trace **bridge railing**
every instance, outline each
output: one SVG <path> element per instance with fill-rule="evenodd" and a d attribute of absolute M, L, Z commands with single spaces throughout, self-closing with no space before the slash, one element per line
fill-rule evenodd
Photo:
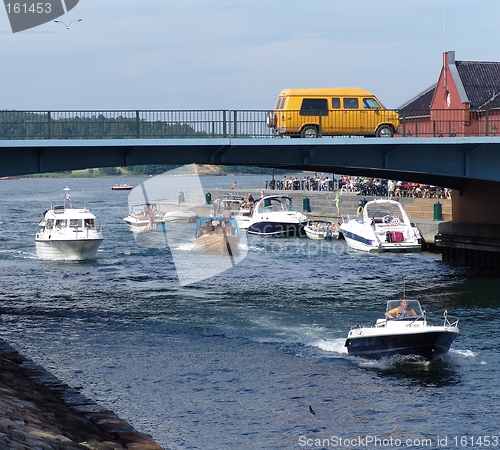
<path fill-rule="evenodd" d="M 131 110 L 123 111 L 0 111 L 0 139 L 92 139 L 169 138 L 199 138 L 244 137 L 260 138 L 272 136 L 272 131 L 266 125 L 266 117 L 267 111 L 195 110 Z"/>
<path fill-rule="evenodd" d="M 274 112 L 263 110 L 121 110 L 93 111 L 12 111 L 4 110 L 0 112 L 0 139 L 79 139 L 184 138 L 236 138 L 240 137 L 253 138 L 269 138 L 274 136 L 273 128 L 268 127 L 270 117 L 274 117 Z M 481 111 L 453 110 L 410 111 L 399 110 L 399 130 L 396 137 L 438 137 L 497 136 L 500 130 L 500 108 Z M 329 117 L 323 114 L 316 118 L 321 125 L 319 129 L 319 136 L 328 135 Z M 303 123 L 300 111 L 288 111 L 289 117 L 297 117 L 297 122 Z M 351 126 L 346 135 L 354 135 L 359 134 Z M 359 111 L 360 119 L 364 111 Z"/>
<path fill-rule="evenodd" d="M 500 128 L 500 109 L 475 110 L 471 111 L 463 109 L 438 109 L 440 110 L 412 111 L 405 110 L 399 111 L 400 119 L 399 135 L 406 137 L 455 137 L 478 136 L 495 136 L 499 134 Z"/>

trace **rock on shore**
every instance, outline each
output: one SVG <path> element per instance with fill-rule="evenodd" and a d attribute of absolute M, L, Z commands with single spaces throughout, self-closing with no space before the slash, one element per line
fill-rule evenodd
<path fill-rule="evenodd" d="M 84 397 L 75 389 L 64 384 L 44 369 L 21 355 L 7 343 L 0 339 L 0 449 L 19 450 L 64 450 L 69 449 L 118 450 L 163 450 L 150 436 L 139 433 L 112 412 L 103 408 Z"/>

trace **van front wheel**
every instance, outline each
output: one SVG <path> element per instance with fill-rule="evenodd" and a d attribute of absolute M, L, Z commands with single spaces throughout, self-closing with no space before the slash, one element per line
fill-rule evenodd
<path fill-rule="evenodd" d="M 319 136 L 319 132 L 318 128 L 314 125 L 306 125 L 301 131 L 301 137 L 304 138 L 316 138 Z"/>
<path fill-rule="evenodd" d="M 393 137 L 394 133 L 394 132 L 393 128 L 389 125 L 380 125 L 376 132 L 376 136 L 379 137 Z"/>

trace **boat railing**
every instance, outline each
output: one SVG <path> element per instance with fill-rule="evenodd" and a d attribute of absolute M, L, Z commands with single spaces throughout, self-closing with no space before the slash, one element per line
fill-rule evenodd
<path fill-rule="evenodd" d="M 446 310 L 445 309 L 443 314 L 444 320 L 444 326 L 447 327 L 456 327 L 458 326 L 459 318 L 455 317 L 457 316 L 452 316 L 448 315 L 448 311 Z"/>

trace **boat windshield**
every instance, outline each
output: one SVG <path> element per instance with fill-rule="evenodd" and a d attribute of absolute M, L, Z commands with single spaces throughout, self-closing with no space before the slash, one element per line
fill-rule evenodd
<path fill-rule="evenodd" d="M 205 235 L 239 235 L 239 231 L 237 223 L 234 218 L 219 218 L 215 219 L 209 218 L 201 218 L 203 219 L 198 219 L 195 232 L 195 239 Z"/>
<path fill-rule="evenodd" d="M 270 198 L 265 198 L 260 202 L 258 212 L 261 213 L 277 212 L 284 211 L 296 211 L 290 199 L 286 197 L 272 197 Z"/>
<path fill-rule="evenodd" d="M 391 205 L 374 205 L 367 210 L 368 217 L 372 220 L 372 224 L 387 224 L 394 225 L 403 224 L 404 222 L 401 212 L 398 208 L 394 207 Z"/>
<path fill-rule="evenodd" d="M 137 204 L 131 205 L 129 214 L 138 218 L 145 217 L 146 217 L 150 214 L 156 215 L 159 214 L 158 211 L 157 205 L 155 204 L 145 203 L 147 204 Z"/>
<path fill-rule="evenodd" d="M 225 210 L 229 210 L 235 215 L 239 214 L 241 208 L 244 201 L 243 197 L 232 197 L 230 198 L 222 198 L 214 200 L 213 207 L 211 213 L 212 216 L 219 216 L 223 214 Z"/>
<path fill-rule="evenodd" d="M 419 301 L 415 300 L 402 299 L 400 300 L 393 300 L 387 301 L 386 317 L 389 319 L 414 319 L 423 315 L 421 307 Z"/>

